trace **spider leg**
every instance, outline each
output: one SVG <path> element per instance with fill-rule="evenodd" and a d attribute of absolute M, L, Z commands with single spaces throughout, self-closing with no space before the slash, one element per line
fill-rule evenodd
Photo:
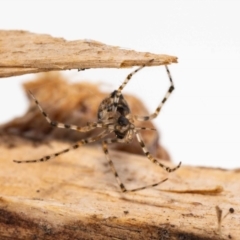
<path fill-rule="evenodd" d="M 94 142 L 102 138 L 110 132 L 106 131 L 103 131 L 98 135 L 94 137 L 89 138 L 82 140 L 79 141 L 70 147 L 61 151 L 57 152 L 56 153 L 44 156 L 43 157 L 39 159 L 29 160 L 13 160 L 13 162 L 18 163 L 29 163 L 44 162 L 54 158 L 62 154 L 69 152 L 71 150 L 73 150 L 79 148 L 79 147 L 87 144 L 90 143 Z"/>
<path fill-rule="evenodd" d="M 140 127 L 135 127 L 136 130 L 145 130 L 156 131 L 156 129 L 154 128 Z"/>
<path fill-rule="evenodd" d="M 156 183 L 152 184 L 137 188 L 128 190 L 124 185 L 121 180 L 110 157 L 109 154 L 108 150 L 108 146 L 106 145 L 113 143 L 119 142 L 120 143 L 127 143 L 122 139 L 107 139 L 102 142 L 102 144 L 103 150 L 105 154 L 107 160 L 115 177 L 118 184 L 122 192 L 134 192 L 145 189 L 154 187 L 159 185 L 169 179 L 167 179 L 167 178 Z"/>
<path fill-rule="evenodd" d="M 128 75 L 122 84 L 118 89 L 117 91 L 121 92 L 123 89 L 125 87 L 132 77 L 132 76 L 145 67 L 150 63 L 154 61 L 154 59 L 152 59 L 145 64 L 136 69 L 129 74 Z"/>
<path fill-rule="evenodd" d="M 172 78 L 169 70 L 166 64 L 165 66 L 170 82 L 170 86 L 168 90 L 163 99 L 154 112 L 154 113 L 151 114 L 147 116 L 134 116 L 135 119 L 139 121 L 144 121 L 151 120 L 157 117 L 160 112 L 160 111 L 164 104 L 167 100 L 172 92 L 173 92 L 174 88 L 174 86 Z"/>
<path fill-rule="evenodd" d="M 145 64 L 136 69 L 129 74 L 127 76 L 123 83 L 122 83 L 116 92 L 116 95 L 114 97 L 114 102 L 113 100 L 115 108 L 114 111 L 116 111 L 117 105 L 119 101 L 119 98 L 121 94 L 121 92 L 123 89 L 127 84 L 130 80 L 134 74 L 135 74 L 145 67 L 150 63 L 154 61 L 154 59 L 149 60 L 146 64 Z"/>
<path fill-rule="evenodd" d="M 93 123 L 87 123 L 87 125 L 83 127 L 75 126 L 77 125 L 72 125 L 61 123 L 56 122 L 51 120 L 48 115 L 43 109 L 41 106 L 38 101 L 31 92 L 30 90 L 29 93 L 33 99 L 35 103 L 38 107 L 40 111 L 45 118 L 48 123 L 53 127 L 69 129 L 74 130 L 81 132 L 87 132 L 95 128 L 108 128 L 102 123 L 95 122 Z"/>
<path fill-rule="evenodd" d="M 150 154 L 145 145 L 143 141 L 143 140 L 140 135 L 136 129 L 133 130 L 136 135 L 138 141 L 144 153 L 149 160 L 153 163 L 159 166 L 169 173 L 174 171 L 178 169 L 178 167 L 179 169 L 181 165 L 181 161 L 176 167 L 173 168 L 170 168 L 159 162 Z"/>

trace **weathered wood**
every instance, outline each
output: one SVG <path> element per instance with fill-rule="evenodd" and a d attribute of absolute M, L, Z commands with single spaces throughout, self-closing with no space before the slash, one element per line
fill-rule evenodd
<path fill-rule="evenodd" d="M 120 47 L 107 45 L 97 41 L 85 39 L 85 40 L 68 41 L 62 38 L 55 38 L 49 35 L 43 34 L 36 34 L 25 31 L 10 31 L 0 30 L 0 77 L 4 77 L 20 75 L 28 73 L 33 73 L 56 70 L 76 69 L 85 68 L 118 68 L 136 66 L 145 64 L 149 59 L 154 59 L 154 62 L 150 65 L 155 66 L 165 64 L 170 64 L 178 61 L 176 57 L 145 52 L 137 52 L 132 50 L 124 49 Z"/>
<path fill-rule="evenodd" d="M 65 143 L 51 141 L 49 143 L 37 145 L 15 137 L 1 136 L 0 157 L 0 190 L 1 194 L 0 203 L 0 239 L 153 239 L 239 239 L 240 233 L 239 225 L 240 221 L 239 210 L 240 199 L 239 194 L 239 184 L 240 178 L 239 171 L 228 171 L 221 169 L 202 168 L 183 166 L 176 172 L 168 175 L 169 181 L 154 189 L 150 189 L 134 193 L 121 193 L 106 161 L 100 146 L 88 147 L 83 147 L 75 151 L 70 152 L 46 163 L 30 164 L 14 164 L 11 159 L 32 159 L 68 147 Z M 167 174 L 157 167 L 152 165 L 145 157 L 111 151 L 111 156 L 122 179 L 128 188 L 140 186 L 158 181 L 165 178 Z M 221 236 L 218 230 L 218 222 L 215 208 L 216 204 L 220 207 L 225 215 L 230 207 L 234 208 L 235 212 L 224 219 L 221 225 Z"/>

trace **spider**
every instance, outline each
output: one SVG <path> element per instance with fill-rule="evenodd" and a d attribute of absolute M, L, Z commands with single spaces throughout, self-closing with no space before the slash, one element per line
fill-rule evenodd
<path fill-rule="evenodd" d="M 29 163 L 44 162 L 84 145 L 100 140 L 102 140 L 102 147 L 108 162 L 119 186 L 122 192 L 133 192 L 157 186 L 167 180 L 167 178 L 159 182 L 138 188 L 127 190 L 121 180 L 109 155 L 108 148 L 108 144 L 117 143 L 130 143 L 135 135 L 139 143 L 145 156 L 154 164 L 162 168 L 168 172 L 172 172 L 176 170 L 181 166 L 181 161 L 175 168 L 170 168 L 161 163 L 151 155 L 147 149 L 139 132 L 139 130 L 156 130 L 151 128 L 141 127 L 136 127 L 134 123 L 136 121 L 146 121 L 151 120 L 157 117 L 162 107 L 174 89 L 174 87 L 171 75 L 167 65 L 165 66 L 170 82 L 170 86 L 165 96 L 153 113 L 147 116 L 136 116 L 131 114 L 128 104 L 122 95 L 122 91 L 134 74 L 135 74 L 155 60 L 151 59 L 150 61 L 131 72 L 126 78 L 119 88 L 111 93 L 109 97 L 105 98 L 100 104 L 97 115 L 98 119 L 96 122 L 88 123 L 85 126 L 81 127 L 74 125 L 70 125 L 53 121 L 49 118 L 47 114 L 42 108 L 38 101 L 30 91 L 28 91 L 48 123 L 53 127 L 70 129 L 81 132 L 85 132 L 90 131 L 96 128 L 103 128 L 102 132 L 96 136 L 81 140 L 70 147 L 61 151 L 45 156 L 39 159 L 29 160 L 12 160 L 16 163 Z M 104 138 L 112 132 L 115 134 L 115 138 Z"/>

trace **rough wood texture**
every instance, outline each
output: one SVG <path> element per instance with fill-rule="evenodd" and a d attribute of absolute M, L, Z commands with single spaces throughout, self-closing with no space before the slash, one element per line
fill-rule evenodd
<path fill-rule="evenodd" d="M 32 159 L 67 147 L 67 144 L 53 141 L 46 145 L 37 145 L 15 137 L 1 136 L 0 157 L 0 172 L 0 190 L 1 194 L 0 203 L 0 239 L 152 239 L 175 239 L 179 240 L 202 239 L 239 239 L 240 233 L 239 225 L 240 221 L 239 212 L 239 186 L 240 176 L 239 171 L 228 171 L 220 169 L 200 168 L 183 166 L 176 172 L 168 175 L 169 180 L 157 188 L 145 190 L 137 193 L 125 194 L 121 193 L 110 170 L 100 146 L 86 147 L 71 152 L 49 162 L 36 164 L 14 164 L 11 159 Z M 121 178 L 129 188 L 151 183 L 165 178 L 167 174 L 160 169 L 154 166 L 144 157 L 111 151 L 111 156 L 115 163 Z M 217 204 L 222 209 L 224 215 L 231 206 L 236 211 L 224 219 L 221 224 L 221 235 L 219 230 L 215 207 Z"/>
<path fill-rule="evenodd" d="M 67 41 L 62 38 L 55 38 L 49 35 L 43 34 L 36 34 L 25 31 L 8 31 L 0 30 L 0 77 L 4 77 L 20 75 L 28 73 L 34 73 L 55 70 L 60 70 L 86 68 L 115 68 L 128 67 L 142 65 L 151 59 L 156 60 L 151 65 L 155 65 L 170 64 L 178 61 L 176 57 L 145 52 L 138 52 L 104 44 L 93 40 L 85 40 Z"/>

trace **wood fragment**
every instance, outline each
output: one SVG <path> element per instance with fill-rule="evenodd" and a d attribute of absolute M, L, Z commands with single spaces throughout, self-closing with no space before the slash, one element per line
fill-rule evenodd
<path fill-rule="evenodd" d="M 223 187 L 218 185 L 216 186 L 212 186 L 209 188 L 205 186 L 202 189 L 202 187 L 198 189 L 196 188 L 197 189 L 192 189 L 190 186 L 189 189 L 178 189 L 170 190 L 172 189 L 167 190 L 163 190 L 161 191 L 165 191 L 177 193 L 188 193 L 205 194 L 218 194 L 224 191 Z"/>
<path fill-rule="evenodd" d="M 0 239 L 7 239 L 62 239 L 121 239 L 222 239 L 228 239 L 229 234 L 232 239 L 238 239 L 240 216 L 236 209 L 239 209 L 239 185 L 240 177 L 238 171 L 228 171 L 220 169 L 191 167 L 183 166 L 176 172 L 168 175 L 159 168 L 152 164 L 144 157 L 112 151 L 110 153 L 121 178 L 128 187 L 137 187 L 163 179 L 167 176 L 169 180 L 157 188 L 145 190 L 137 193 L 132 193 L 125 194 L 121 193 L 100 147 L 84 147 L 58 158 L 45 163 L 33 164 L 14 164 L 11 159 L 27 159 L 36 157 L 66 148 L 69 144 L 51 141 L 47 144 L 36 144 L 18 137 L 1 136 L 0 154 L 0 168 L 5 170 L 0 172 Z M 233 216 L 224 218 L 221 228 L 221 237 L 218 228 L 218 224 L 216 216 L 215 207 L 219 202 L 224 213 L 231 207 L 236 210 Z M 188 193 L 188 189 L 211 189 L 217 185 L 224 189 L 221 193 L 211 194 Z M 168 192 L 169 189 L 186 189 L 185 193 Z"/>
<path fill-rule="evenodd" d="M 149 59 L 154 59 L 152 66 L 175 63 L 177 62 L 177 57 L 166 55 L 156 54 L 145 52 L 137 52 L 132 50 L 124 49 L 120 47 L 107 45 L 93 40 L 86 39 L 84 40 L 68 41 L 62 38 L 55 38 L 49 35 L 43 34 L 36 34 L 25 31 L 14 31 L 0 30 L 0 77 L 16 76 L 28 73 L 34 73 L 48 71 L 87 68 L 120 68 L 144 65 Z"/>

